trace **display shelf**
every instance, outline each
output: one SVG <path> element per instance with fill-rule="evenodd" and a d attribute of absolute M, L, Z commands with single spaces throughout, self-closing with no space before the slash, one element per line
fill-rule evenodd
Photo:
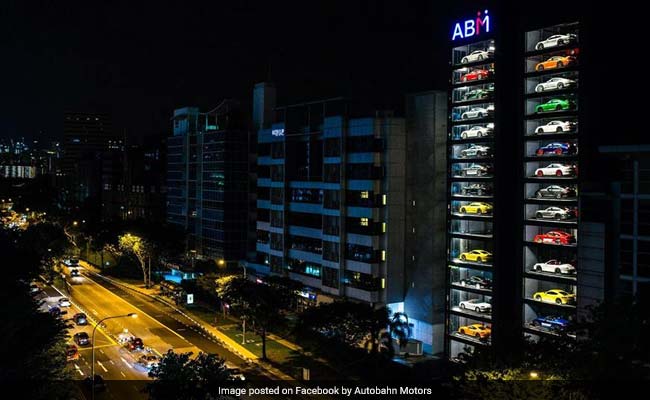
<path fill-rule="evenodd" d="M 469 285 L 464 285 L 459 282 L 452 282 L 451 284 L 454 289 L 486 296 L 491 296 L 492 292 L 492 290 Z"/>
<path fill-rule="evenodd" d="M 552 302 L 538 301 L 532 298 L 525 298 L 525 303 L 541 307 L 545 307 L 557 309 L 570 310 L 575 310 L 577 305 L 573 304 L 559 304 Z"/>
<path fill-rule="evenodd" d="M 480 263 L 476 262 L 464 261 L 458 258 L 454 258 L 450 261 L 454 266 L 465 267 L 474 268 L 479 269 L 485 271 L 491 271 L 492 269 L 492 263 Z"/>
<path fill-rule="evenodd" d="M 449 309 L 452 314 L 473 319 L 482 322 L 491 322 L 491 313 L 483 313 L 477 312 L 467 309 L 463 309 L 458 306 L 454 306 Z"/>
<path fill-rule="evenodd" d="M 559 68 L 545 69 L 541 71 L 529 71 L 525 72 L 524 77 L 527 78 L 549 75 L 566 72 L 574 72 L 579 71 L 580 62 L 579 57 L 577 63 L 565 67 Z"/>
<path fill-rule="evenodd" d="M 553 198 L 545 198 L 529 197 L 525 199 L 525 204 L 555 205 L 562 206 L 573 205 L 577 205 L 578 201 L 577 197 L 571 198 L 565 198 L 561 199 Z"/>
<path fill-rule="evenodd" d="M 528 240 L 524 241 L 525 244 L 540 247 L 551 247 L 562 248 L 573 249 L 577 249 L 577 243 L 565 245 L 561 244 L 557 244 L 539 243 L 531 240 Z"/>
<path fill-rule="evenodd" d="M 526 99 L 534 99 L 543 97 L 558 96 L 564 96 L 578 93 L 577 86 L 572 87 L 559 90 L 546 90 L 542 92 L 535 92 L 527 93 L 525 96 Z"/>
<path fill-rule="evenodd" d="M 558 283 L 563 284 L 570 284 L 575 285 L 577 278 L 577 274 L 560 274 L 549 272 L 538 272 L 528 267 L 524 275 L 526 278 L 535 279 Z"/>
<path fill-rule="evenodd" d="M 545 219 L 529 218 L 524 220 L 527 225 L 539 226 L 543 226 L 551 228 L 555 227 L 560 228 L 577 229 L 578 225 L 577 219 L 569 220 L 563 220 Z"/>
<path fill-rule="evenodd" d="M 477 339 L 473 337 L 466 335 L 461 334 L 457 332 L 452 332 L 447 335 L 453 340 L 460 341 L 465 343 L 468 344 L 477 345 L 475 344 L 482 345 L 487 345 L 491 344 L 491 339 Z"/>
<path fill-rule="evenodd" d="M 492 239 L 493 235 L 490 233 L 473 233 L 453 232 L 449 232 L 449 233 L 452 237 L 465 239 L 476 240 L 481 240 Z"/>

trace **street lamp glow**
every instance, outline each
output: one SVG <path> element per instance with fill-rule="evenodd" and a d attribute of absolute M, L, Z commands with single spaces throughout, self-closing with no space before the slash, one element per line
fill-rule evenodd
<path fill-rule="evenodd" d="M 77 226 L 78 224 L 78 222 L 77 221 L 73 221 L 73 226 Z"/>
<path fill-rule="evenodd" d="M 132 318 L 136 318 L 138 317 L 137 313 L 130 313 L 126 315 L 130 317 Z"/>
<path fill-rule="evenodd" d="M 539 374 L 537 372 L 533 371 L 531 371 L 529 375 L 531 379 L 537 379 L 539 378 Z"/>
<path fill-rule="evenodd" d="M 217 262 L 219 266 L 223 266 L 225 264 L 225 260 L 221 259 L 219 259 L 218 262 Z"/>

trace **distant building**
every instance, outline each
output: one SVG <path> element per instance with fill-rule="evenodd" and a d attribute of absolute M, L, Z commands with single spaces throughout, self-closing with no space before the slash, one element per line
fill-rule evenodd
<path fill-rule="evenodd" d="M 199 256 L 215 259 L 221 264 L 236 265 L 245 256 L 247 245 L 249 170 L 248 165 L 249 131 L 246 119 L 238 102 L 226 99 L 211 111 L 201 112 L 195 106 L 176 109 L 173 116 L 173 135 L 167 139 L 167 199 L 166 212 L 167 222 L 180 226 L 187 234 L 187 249 L 196 251 Z"/>

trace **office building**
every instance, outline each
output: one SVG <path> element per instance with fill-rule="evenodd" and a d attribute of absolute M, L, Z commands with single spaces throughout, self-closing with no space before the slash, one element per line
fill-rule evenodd
<path fill-rule="evenodd" d="M 201 112 L 195 106 L 176 109 L 173 116 L 173 135 L 167 139 L 167 193 L 166 216 L 167 222 L 180 226 L 187 234 L 187 249 L 196 251 L 198 255 L 217 260 L 220 265 L 237 265 L 245 256 L 247 241 L 248 209 L 248 189 L 249 131 L 246 119 L 239 104 L 232 100 L 225 100 L 211 111 Z"/>

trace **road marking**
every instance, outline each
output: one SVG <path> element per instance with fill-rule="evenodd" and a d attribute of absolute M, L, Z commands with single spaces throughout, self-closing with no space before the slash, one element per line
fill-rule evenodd
<path fill-rule="evenodd" d="M 123 371 L 120 371 L 121 375 L 126 378 L 126 376 Z"/>
<path fill-rule="evenodd" d="M 105 353 L 104 351 L 100 349 L 100 353 L 102 354 L 106 354 Z"/>
<path fill-rule="evenodd" d="M 84 374 L 81 370 L 79 366 L 76 364 L 74 364 L 75 368 L 80 375 L 83 376 L 84 376 Z"/>
<path fill-rule="evenodd" d="M 115 365 L 114 361 L 113 360 L 109 360 L 111 364 Z"/>
<path fill-rule="evenodd" d="M 183 328 L 177 328 L 177 331 L 184 331 L 187 329 Z"/>
<path fill-rule="evenodd" d="M 97 364 L 105 371 L 103 372 L 108 372 L 108 371 L 100 361 L 97 361 Z"/>
<path fill-rule="evenodd" d="M 99 314 L 95 309 L 91 309 L 92 313 L 96 315 L 100 315 Z"/>
<path fill-rule="evenodd" d="M 124 359 L 125 358 L 120 357 L 121 359 L 124 363 L 125 364 L 130 368 L 133 368 L 131 364 Z"/>

